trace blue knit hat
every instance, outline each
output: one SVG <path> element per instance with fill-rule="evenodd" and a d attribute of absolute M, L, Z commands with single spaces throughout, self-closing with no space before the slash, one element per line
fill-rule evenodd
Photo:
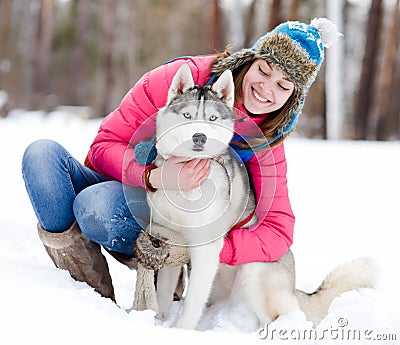
<path fill-rule="evenodd" d="M 268 138 L 264 146 L 270 145 L 279 139 L 286 137 L 293 129 L 302 110 L 308 90 L 315 79 L 318 73 L 324 58 L 324 47 L 328 48 L 337 38 L 341 36 L 338 32 L 335 25 L 329 20 L 325 18 L 312 19 L 311 24 L 307 24 L 296 21 L 290 21 L 280 24 L 274 29 L 258 39 L 256 43 L 250 48 L 242 49 L 235 53 L 227 57 L 216 62 L 213 67 L 213 71 L 218 77 L 224 70 L 229 69 L 233 71 L 257 59 L 261 58 L 280 68 L 289 80 L 291 80 L 295 85 L 293 94 L 290 102 L 287 106 L 286 114 L 281 125 L 273 137 Z"/>

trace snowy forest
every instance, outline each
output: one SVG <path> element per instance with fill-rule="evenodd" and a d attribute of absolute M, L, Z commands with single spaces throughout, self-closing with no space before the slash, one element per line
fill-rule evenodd
<path fill-rule="evenodd" d="M 204 54 L 223 51 L 227 44 L 231 44 L 234 50 L 251 46 L 258 37 L 283 21 L 294 20 L 309 22 L 312 18 L 325 16 L 334 21 L 344 36 L 329 50 L 321 72 L 311 90 L 296 134 L 310 138 L 390 140 L 400 140 L 400 101 L 398 96 L 400 89 L 399 0 L 198 0 L 194 1 L 178 0 L 0 0 L 0 114 L 5 118 L 11 109 L 21 108 L 29 110 L 41 109 L 48 112 L 63 106 L 79 106 L 83 117 L 102 118 L 117 106 L 124 95 L 145 72 L 177 56 Z"/>

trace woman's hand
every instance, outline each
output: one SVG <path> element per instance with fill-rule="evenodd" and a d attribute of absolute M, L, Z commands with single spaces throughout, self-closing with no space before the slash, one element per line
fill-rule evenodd
<path fill-rule="evenodd" d="M 170 189 L 189 190 L 198 186 L 208 177 L 210 170 L 210 159 L 193 159 L 189 160 L 185 157 L 172 157 L 163 162 L 163 165 L 150 171 L 149 182 L 151 186 L 157 189 Z"/>

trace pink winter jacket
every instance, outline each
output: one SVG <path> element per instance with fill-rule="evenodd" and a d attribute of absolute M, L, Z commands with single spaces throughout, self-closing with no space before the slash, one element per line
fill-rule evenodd
<path fill-rule="evenodd" d="M 145 167 L 134 161 L 133 146 L 141 140 L 150 140 L 155 134 L 155 125 L 154 116 L 166 103 L 168 90 L 173 77 L 181 65 L 185 62 L 189 64 L 196 84 L 203 85 L 208 81 L 211 75 L 209 66 L 215 56 L 199 56 L 191 58 L 178 59 L 148 72 L 139 80 L 123 99 L 119 107 L 108 115 L 103 121 L 88 153 L 87 160 L 91 167 L 106 177 L 120 181 L 133 186 L 143 186 L 142 177 Z M 220 254 L 220 262 L 232 265 L 238 265 L 250 262 L 265 262 L 276 261 L 284 255 L 292 244 L 294 223 L 295 219 L 289 201 L 286 175 L 287 167 L 283 143 L 265 152 L 258 153 L 247 162 L 246 166 L 253 182 L 257 203 L 256 214 L 258 218 L 257 224 L 247 229 L 232 229 L 225 238 L 223 248 Z M 241 124 L 246 122 L 235 123 L 235 132 L 241 134 Z M 241 105 L 240 110 L 245 111 Z"/>

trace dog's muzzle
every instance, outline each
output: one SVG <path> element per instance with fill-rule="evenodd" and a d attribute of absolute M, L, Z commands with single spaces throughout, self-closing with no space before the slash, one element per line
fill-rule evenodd
<path fill-rule="evenodd" d="M 201 133 L 195 133 L 192 137 L 192 138 L 194 145 L 193 150 L 196 151 L 202 151 L 204 150 L 204 146 L 207 140 L 207 136 L 205 134 Z"/>

